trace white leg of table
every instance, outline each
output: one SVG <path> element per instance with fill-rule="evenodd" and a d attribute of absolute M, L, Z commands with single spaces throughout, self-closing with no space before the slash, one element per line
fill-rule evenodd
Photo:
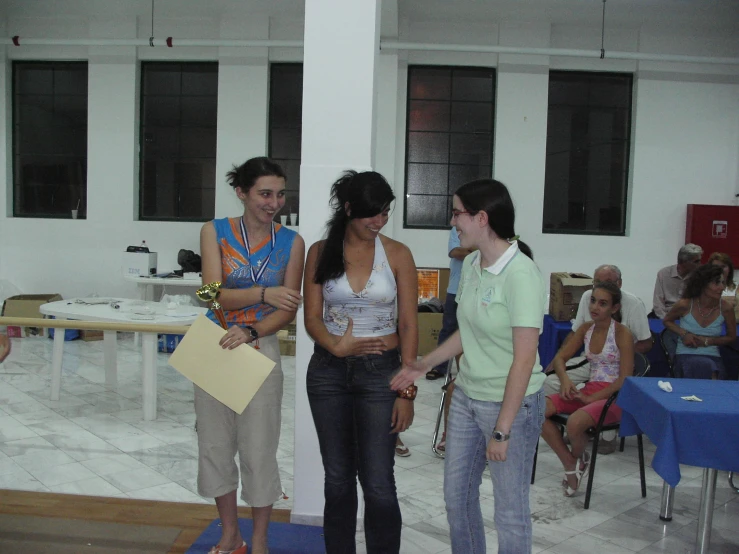
<path fill-rule="evenodd" d="M 104 331 L 104 342 L 103 346 L 105 377 L 105 384 L 106 388 L 113 389 L 117 387 L 117 331 Z"/>
<path fill-rule="evenodd" d="M 710 539 L 714 506 L 715 493 L 717 478 L 717 469 L 705 468 L 703 474 L 702 487 L 695 550 L 695 554 L 707 554 L 710 547 Z"/>
<path fill-rule="evenodd" d="M 661 508 L 659 518 L 664 521 L 672 521 L 672 514 L 674 503 L 674 499 L 675 487 L 671 487 L 666 481 L 663 484 L 663 488 L 661 500 Z"/>
<path fill-rule="evenodd" d="M 142 333 L 142 365 L 143 369 L 142 373 L 143 385 L 142 387 L 144 420 L 150 421 L 156 419 L 157 407 L 157 381 L 156 350 L 157 334 L 153 333 Z"/>
<path fill-rule="evenodd" d="M 53 402 L 59 400 L 60 396 L 64 344 L 65 334 L 65 329 L 56 328 L 54 336 L 52 361 L 51 376 L 51 391 L 50 398 Z"/>
<path fill-rule="evenodd" d="M 140 297 L 142 301 L 147 301 L 151 295 L 153 290 L 153 285 L 139 283 L 138 285 L 140 293 Z M 136 332 L 134 334 L 134 347 L 138 347 L 140 343 L 140 333 Z"/>

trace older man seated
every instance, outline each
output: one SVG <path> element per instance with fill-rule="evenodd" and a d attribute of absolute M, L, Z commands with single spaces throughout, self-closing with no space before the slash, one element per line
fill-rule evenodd
<path fill-rule="evenodd" d="M 681 297 L 685 282 L 689 276 L 701 263 L 703 249 L 696 244 L 688 243 L 680 248 L 677 258 L 677 264 L 665 267 L 658 272 L 654 288 L 653 303 L 653 311 L 648 316 L 663 319 L 673 306 Z"/>
<path fill-rule="evenodd" d="M 622 295 L 621 306 L 621 323 L 631 331 L 635 342 L 634 348 L 636 352 L 647 353 L 652 347 L 652 338 L 645 306 L 641 299 L 625 290 L 621 290 Z M 611 282 L 622 288 L 622 278 L 620 269 L 616 265 L 605 264 L 598 267 L 594 273 L 594 283 L 603 282 Z M 590 376 L 590 369 L 584 357 L 572 359 L 568 365 L 582 364 L 567 371 L 567 375 L 575 385 L 587 382 Z M 580 301 L 572 329 L 576 330 L 583 324 L 592 320 L 589 307 L 592 291 L 586 291 Z M 555 373 L 550 373 L 544 383 L 544 391 L 546 395 L 559 393 L 561 385 L 560 380 Z M 608 454 L 614 451 L 616 441 L 615 437 L 611 440 L 600 441 L 599 454 Z M 546 369 L 546 373 L 552 369 L 551 364 Z"/>

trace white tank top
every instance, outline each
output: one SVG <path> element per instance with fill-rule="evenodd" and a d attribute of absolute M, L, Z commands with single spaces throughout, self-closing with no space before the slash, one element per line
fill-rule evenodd
<path fill-rule="evenodd" d="M 396 304 L 397 292 L 396 282 L 379 235 L 375 241 L 375 252 L 372 271 L 363 291 L 356 292 L 352 290 L 345 273 L 339 278 L 325 282 L 323 286 L 324 313 L 323 318 L 327 330 L 334 335 L 344 335 L 350 317 L 353 321 L 353 335 L 357 337 L 366 337 L 383 336 L 395 333 L 397 328 Z"/>

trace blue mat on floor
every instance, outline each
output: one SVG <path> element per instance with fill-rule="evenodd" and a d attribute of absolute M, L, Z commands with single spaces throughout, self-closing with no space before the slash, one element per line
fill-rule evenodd
<path fill-rule="evenodd" d="M 271 522 L 269 526 L 269 554 L 325 554 L 323 531 L 322 527 L 285 523 L 279 523 Z M 207 554 L 212 546 L 216 544 L 220 538 L 221 533 L 219 524 L 221 520 L 215 519 L 204 531 L 186 552 L 186 554 Z M 239 527 L 242 535 L 249 545 L 252 532 L 252 520 L 239 518 Z"/>

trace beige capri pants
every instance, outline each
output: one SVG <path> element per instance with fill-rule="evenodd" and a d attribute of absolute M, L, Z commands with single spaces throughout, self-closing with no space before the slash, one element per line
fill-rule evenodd
<path fill-rule="evenodd" d="M 276 456 L 280 434 L 283 381 L 278 339 L 274 334 L 259 339 L 260 352 L 277 363 L 275 367 L 242 414 L 238 414 L 195 385 L 195 407 L 199 451 L 198 462 L 198 492 L 202 497 L 217 498 L 238 489 L 240 468 L 242 488 L 241 498 L 252 507 L 263 507 L 272 505 L 283 496 Z M 234 462 L 237 452 L 239 456 L 239 466 Z"/>

